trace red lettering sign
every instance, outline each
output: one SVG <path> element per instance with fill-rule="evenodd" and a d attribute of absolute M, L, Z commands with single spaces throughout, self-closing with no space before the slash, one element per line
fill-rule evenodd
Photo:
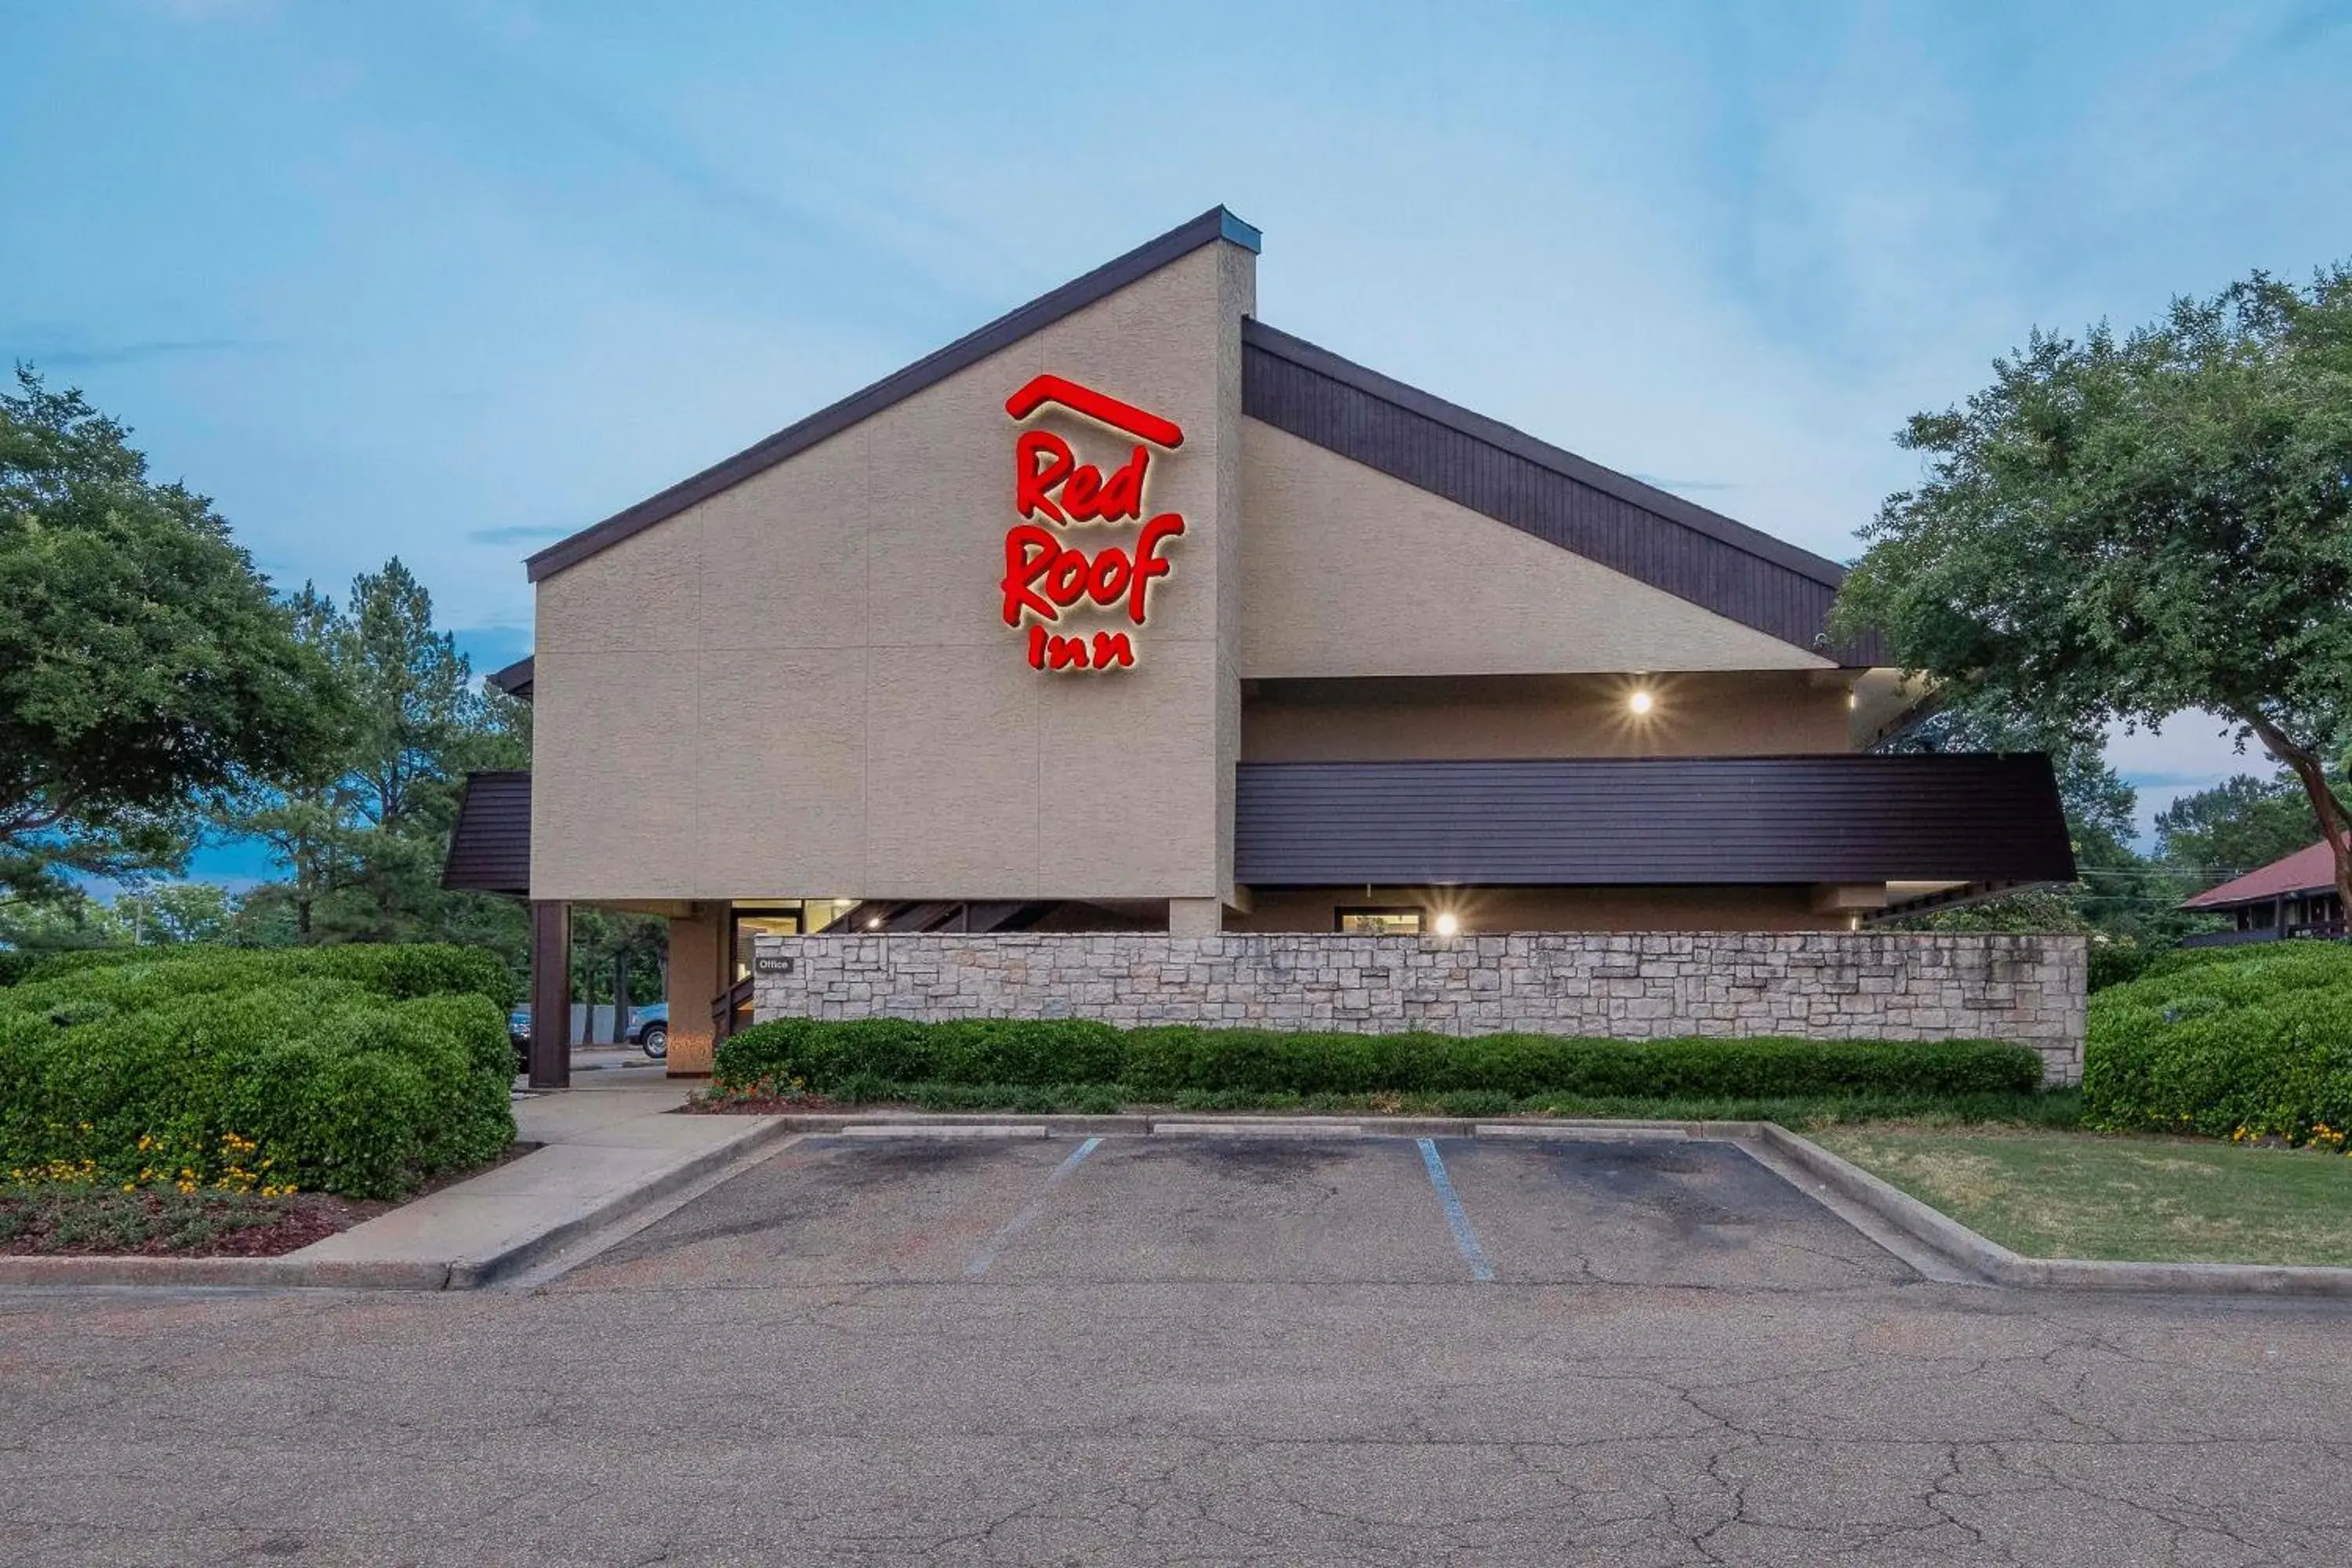
<path fill-rule="evenodd" d="M 1022 430 L 1014 446 L 1014 509 L 1023 520 L 1005 533 L 1001 613 L 1007 626 L 1026 627 L 1027 662 L 1039 670 L 1095 670 L 1130 668 L 1136 663 L 1135 647 L 1128 631 L 1066 635 L 1046 629 L 1080 606 L 1121 613 L 1137 627 L 1148 620 L 1150 585 L 1172 569 L 1163 549 L 1185 531 L 1184 519 L 1173 511 L 1144 518 L 1144 494 L 1154 446 L 1171 451 L 1183 442 L 1181 428 L 1171 421 L 1058 376 L 1039 375 L 1007 399 L 1006 413 L 1016 421 L 1027 420 L 1051 403 L 1139 439 L 1109 472 L 1081 458 L 1063 435 L 1039 426 Z M 1075 524 L 1141 523 L 1132 546 L 1106 542 L 1091 550 L 1066 542 L 1062 531 Z"/>

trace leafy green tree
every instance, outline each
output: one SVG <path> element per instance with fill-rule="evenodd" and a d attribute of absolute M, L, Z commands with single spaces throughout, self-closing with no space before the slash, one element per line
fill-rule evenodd
<path fill-rule="evenodd" d="M 2335 857 L 2338 889 L 2352 908 L 2352 817 L 2325 773 L 2326 752 L 2352 729 L 2352 268 L 2336 267 L 2301 289 L 2257 273 L 2208 300 L 2177 300 L 2165 319 L 2119 338 L 2103 324 L 2078 342 L 2035 332 L 2023 353 L 1996 363 L 1994 382 L 1960 408 L 1914 416 L 1899 441 L 1928 457 L 1921 487 L 1892 496 L 1865 532 L 1870 547 L 1844 586 L 1833 622 L 1840 637 L 1877 628 L 1906 668 L 1931 673 L 1959 700 L 2026 713 L 2051 728 L 2085 740 L 2113 721 L 2154 726 L 2192 708 L 2223 715 L 2295 774 Z"/>
<path fill-rule="evenodd" d="M 299 942 L 436 940 L 497 950 L 520 970 L 528 963 L 528 916 L 513 900 L 443 889 L 438 880 L 464 776 L 469 771 L 529 765 L 529 707 L 501 693 L 481 689 L 450 634 L 435 629 L 431 595 L 397 558 L 356 579 L 342 607 L 308 584 L 289 602 L 297 636 L 323 659 L 344 691 L 352 719 L 340 745 L 322 752 L 301 777 L 240 797 L 217 818 L 221 830 L 264 839 L 287 875 L 248 894 L 239 918 L 247 940 Z"/>
<path fill-rule="evenodd" d="M 430 595 L 396 557 L 381 571 L 356 578 L 337 643 L 339 668 L 352 696 L 358 721 L 343 779 L 352 810 L 344 841 L 352 860 L 350 891 L 341 911 L 352 934 L 383 942 L 416 936 L 440 900 L 439 874 L 463 772 L 457 757 L 467 735 L 485 718 L 468 663 L 450 634 L 434 630 Z"/>
<path fill-rule="evenodd" d="M 196 806 L 262 780 L 293 773 L 339 739 L 342 720 L 329 671 L 295 637 L 290 617 L 206 499 L 178 484 L 155 484 L 124 427 L 98 413 L 77 391 L 52 393 L 30 368 L 17 368 L 16 395 L 0 395 L 0 896 L 57 896 L 72 872 L 119 877 L 180 866 L 197 826 Z"/>
<path fill-rule="evenodd" d="M 663 997 L 668 926 L 666 919 L 580 905 L 572 913 L 572 995 L 589 1004 L 612 1004 L 633 1010 Z"/>
<path fill-rule="evenodd" d="M 2290 773 L 2266 781 L 2242 773 L 2206 790 L 2181 796 L 2155 818 L 2160 855 L 2204 887 L 2215 885 L 2309 847 L 2319 836 L 2307 795 Z"/>
<path fill-rule="evenodd" d="M 219 885 L 197 882 L 161 882 L 119 892 L 110 902 L 102 902 L 77 889 L 54 899 L 0 907 L 0 944 L 21 950 L 53 951 L 125 946 L 164 946 L 193 942 L 227 943 L 236 941 L 238 899 Z"/>
<path fill-rule="evenodd" d="M 2051 755 L 2081 881 L 2063 892 L 2036 889 L 1986 900 L 1969 909 L 1922 917 L 1927 929 L 2074 931 L 2091 930 L 2132 942 L 2149 939 L 2151 923 L 2167 925 L 2172 907 L 2186 891 L 2170 874 L 2147 861 L 2133 848 L 2137 795 L 2106 761 L 2101 735 L 2082 736 L 1983 704 L 1947 703 L 1888 748 L 1899 752 L 2044 752 Z"/>
<path fill-rule="evenodd" d="M 309 759 L 299 775 L 256 784 L 214 812 L 215 821 L 235 835 L 260 839 L 289 876 L 249 902 L 248 927 L 298 944 L 312 941 L 316 910 L 323 900 L 357 879 L 347 827 L 357 810 L 357 790 L 346 769 L 360 742 L 360 729 L 353 725 L 338 746 Z M 332 602 L 307 582 L 288 604 L 296 639 L 341 678 L 344 661 L 343 627 Z"/>

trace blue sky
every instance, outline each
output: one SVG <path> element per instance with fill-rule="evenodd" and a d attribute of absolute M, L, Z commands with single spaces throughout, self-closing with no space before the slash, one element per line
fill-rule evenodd
<path fill-rule="evenodd" d="M 519 560 L 1218 201 L 1265 229 L 1260 314 L 1285 329 L 1832 556 L 1916 466 L 1888 438 L 1906 414 L 1963 397 L 2031 327 L 2135 321 L 2258 267 L 2296 276 L 2352 250 L 2352 3 L 1401 5 L 604 5 L 441 0 L 344 6 L 276 0 L 87 0 L 12 11 L 0 141 L 0 355 L 30 360 L 134 426 L 160 469 L 212 494 L 274 578 L 341 586 L 395 550 L 420 573 L 481 668 L 527 651 L 530 605 Z M 2207 725 L 2182 722 L 2115 750 L 2153 805 L 2236 765 Z"/>

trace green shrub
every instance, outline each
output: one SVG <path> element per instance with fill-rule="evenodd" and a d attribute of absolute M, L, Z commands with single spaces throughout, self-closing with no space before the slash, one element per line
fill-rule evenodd
<path fill-rule="evenodd" d="M 184 1170 L 206 1184 L 239 1168 L 224 1140 L 251 1140 L 271 1163 L 263 1180 L 361 1197 L 394 1195 L 441 1172 L 489 1159 L 512 1140 L 511 1057 L 505 1028 L 506 968 L 493 954 L 455 948 L 375 946 L 272 952 L 195 948 L 145 950 L 116 962 L 45 967 L 0 994 L 0 1168 L 87 1163 L 107 1182 L 174 1181 Z"/>
<path fill-rule="evenodd" d="M 32 978 L 43 978 L 135 958 L 154 950 L 110 947 L 57 951 L 0 950 L 0 988 L 5 988 Z"/>
<path fill-rule="evenodd" d="M 1465 1037 L 1423 1033 L 1376 1035 L 1154 1026 L 1124 1031 L 1086 1021 L 919 1023 L 881 1019 L 844 1022 L 786 1020 L 755 1026 L 720 1045 L 713 1069 L 721 1089 L 793 1083 L 843 1100 L 877 1098 L 880 1085 L 1123 1086 L 1135 1097 L 1185 1105 L 1199 1096 L 1407 1094 L 1461 1098 L 1462 1105 L 1488 1105 L 1545 1093 L 1605 1097 L 1767 1097 L 1832 1094 L 2000 1094 L 2030 1091 L 2040 1085 L 2041 1059 L 2029 1048 L 1985 1041 L 1912 1042 L 1694 1038 L 1635 1041 L 1516 1034 Z"/>
<path fill-rule="evenodd" d="M 2192 1131 L 2209 1136 L 2270 1135 L 2305 1142 L 2317 1128 L 2352 1129 L 2352 947 L 2332 942 L 2281 942 L 2167 954 L 2137 980 L 2100 992 L 2089 1004 L 2084 1086 L 2086 1122 L 2099 1129 Z"/>
<path fill-rule="evenodd" d="M 2087 991 L 2095 993 L 2138 978 L 2158 955 L 2155 951 L 2136 942 L 2111 942 L 2089 943 L 2087 957 Z"/>

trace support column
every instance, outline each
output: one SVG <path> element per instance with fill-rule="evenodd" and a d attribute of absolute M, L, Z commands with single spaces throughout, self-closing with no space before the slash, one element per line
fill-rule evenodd
<path fill-rule="evenodd" d="M 724 949 L 727 905 L 699 907 L 695 916 L 671 919 L 667 987 L 670 1040 L 665 1066 L 669 1076 L 704 1076 L 711 1070 L 714 1044 L 710 1006 L 731 979 Z"/>
<path fill-rule="evenodd" d="M 1216 898 L 1200 899 L 1170 899 L 1168 906 L 1168 927 L 1170 934 L 1175 936 L 1202 936 L 1216 934 L 1222 930 L 1223 903 Z"/>
<path fill-rule="evenodd" d="M 529 1084 L 535 1089 L 563 1089 L 570 1084 L 570 904 L 556 900 L 535 900 L 531 903 L 530 1030 L 529 1051 Z"/>

